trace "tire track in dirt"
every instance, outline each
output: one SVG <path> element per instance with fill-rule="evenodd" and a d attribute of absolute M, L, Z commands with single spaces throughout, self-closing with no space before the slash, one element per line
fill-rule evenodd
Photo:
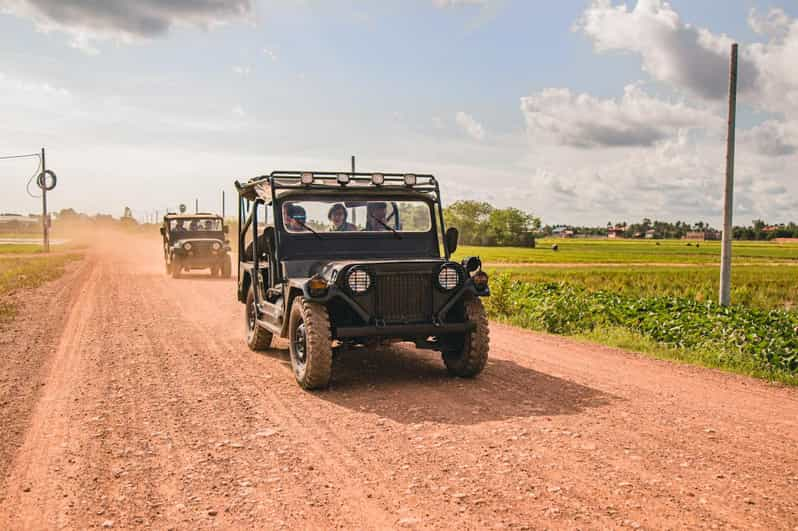
<path fill-rule="evenodd" d="M 55 484 L 47 480 L 55 470 L 62 465 L 66 451 L 71 447 L 74 434 L 73 429 L 67 420 L 73 399 L 72 390 L 77 386 L 84 360 L 84 352 L 79 346 L 86 328 L 90 324 L 95 311 L 98 286 L 98 270 L 95 262 L 89 261 L 90 271 L 70 312 L 57 348 L 50 361 L 49 374 L 45 388 L 36 405 L 24 442 L 18 451 L 6 484 L 6 502 L 15 508 L 15 515 L 1 514 L 0 527 L 7 529 L 15 528 L 40 529 L 60 526 L 60 508 L 63 496 Z"/>

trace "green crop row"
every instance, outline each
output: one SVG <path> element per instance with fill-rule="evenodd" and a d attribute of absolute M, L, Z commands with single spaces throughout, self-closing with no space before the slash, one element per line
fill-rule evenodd
<path fill-rule="evenodd" d="M 538 266 L 487 268 L 490 275 L 507 274 L 513 279 L 533 283 L 561 282 L 584 287 L 590 291 L 606 291 L 634 297 L 669 296 L 687 298 L 700 302 L 717 299 L 719 286 L 719 268 L 703 266 L 675 267 L 629 266 L 621 267 L 596 266 L 590 267 L 542 267 Z M 732 270 L 732 300 L 733 304 L 765 309 L 798 309 L 798 267 L 791 265 L 737 265 Z"/>
<path fill-rule="evenodd" d="M 722 307 L 713 302 L 700 302 L 690 298 L 666 296 L 632 296 L 606 291 L 591 291 L 583 287 L 565 283 L 530 283 L 512 279 L 509 275 L 499 275 L 492 280 L 492 296 L 487 303 L 490 317 L 519 326 L 556 334 L 599 337 L 609 331 L 624 330 L 651 344 L 682 354 L 677 357 L 691 361 L 713 360 L 707 364 L 780 380 L 798 383 L 798 313 L 784 310 L 766 310 L 742 306 Z"/>

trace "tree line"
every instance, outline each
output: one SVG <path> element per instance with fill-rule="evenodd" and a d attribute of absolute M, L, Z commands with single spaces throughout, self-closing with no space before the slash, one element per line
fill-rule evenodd
<path fill-rule="evenodd" d="M 541 228 L 541 219 L 519 209 L 511 207 L 499 209 L 486 202 L 467 200 L 460 200 L 444 208 L 444 218 L 447 226 L 457 228 L 460 234 L 459 241 L 465 245 L 494 246 L 534 246 L 535 232 Z"/>

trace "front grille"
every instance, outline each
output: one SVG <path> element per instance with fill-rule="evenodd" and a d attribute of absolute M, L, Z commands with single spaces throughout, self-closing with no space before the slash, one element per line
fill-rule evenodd
<path fill-rule="evenodd" d="M 190 241 L 192 247 L 190 251 L 193 256 L 204 256 L 212 254 L 212 246 L 213 242 L 209 241 Z"/>
<path fill-rule="evenodd" d="M 430 321 L 432 316 L 432 278 L 430 272 L 394 272 L 392 273 L 378 273 L 376 283 L 377 305 L 377 316 L 387 323 L 405 323 L 425 321 Z"/>

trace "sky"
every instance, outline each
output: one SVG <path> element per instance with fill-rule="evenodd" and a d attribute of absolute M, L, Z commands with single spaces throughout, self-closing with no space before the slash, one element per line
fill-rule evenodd
<path fill-rule="evenodd" d="M 236 208 L 232 182 L 280 169 L 346 170 L 353 153 L 361 171 L 433 172 L 440 180 L 445 204 L 465 198 L 520 208 L 552 224 L 595 225 L 646 218 L 720 223 L 725 157 L 729 51 L 732 42 L 740 42 L 740 60 L 734 204 L 735 223 L 745 224 L 758 217 L 777 224 L 798 218 L 798 2 L 754 0 L 563 0 L 556 2 L 509 0 L 138 0 L 0 0 L 0 156 L 47 149 L 47 166 L 58 174 L 58 187 L 47 196 L 51 207 L 120 215 L 126 205 L 141 219 L 198 200 L 201 210 L 219 210 L 224 189 L 228 214 Z M 36 212 L 40 201 L 27 195 L 25 183 L 36 168 L 35 160 L 0 161 L 0 212 Z"/>

